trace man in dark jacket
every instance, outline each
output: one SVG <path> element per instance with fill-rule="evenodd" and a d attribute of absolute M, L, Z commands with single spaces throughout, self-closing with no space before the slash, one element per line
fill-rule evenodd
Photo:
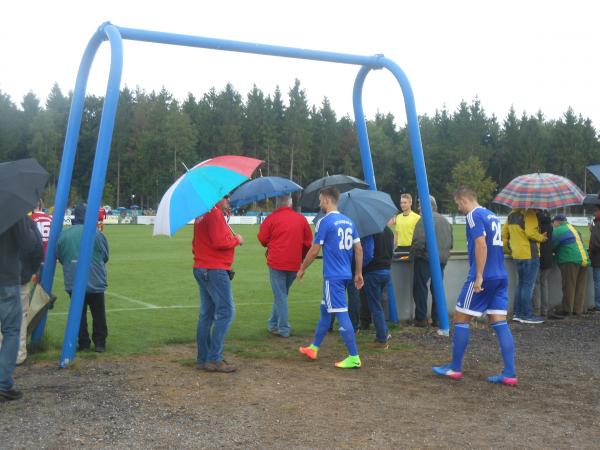
<path fill-rule="evenodd" d="M 592 312 L 600 313 L 600 205 L 594 205 L 594 216 L 593 221 L 590 227 L 589 256 L 590 256 L 593 273 L 594 287 L 594 297 L 595 303 L 593 307 L 587 311 Z"/>
<path fill-rule="evenodd" d="M 15 369 L 19 345 L 19 338 L 22 315 L 20 296 L 20 275 L 21 265 L 20 260 L 21 254 L 30 254 L 42 247 L 41 239 L 32 231 L 27 222 L 28 218 L 24 217 L 0 235 L 0 328 L 3 335 L 3 341 L 0 350 L 0 401 L 16 400 L 22 397 L 22 393 L 14 389 L 12 376 Z"/>
<path fill-rule="evenodd" d="M 414 325 L 418 327 L 424 327 L 428 326 L 427 315 L 428 284 L 432 276 L 431 275 L 425 237 L 424 225 L 422 219 L 416 224 L 411 247 L 411 256 L 414 261 L 413 292 L 413 296 L 415 304 L 415 318 Z M 430 202 L 433 213 L 434 224 L 437 240 L 442 276 L 451 251 L 453 247 L 453 237 L 451 224 L 441 215 L 437 211 L 437 204 L 434 197 L 430 195 Z M 437 309 L 435 305 L 435 298 L 433 294 L 433 289 L 431 286 L 432 300 L 432 308 L 431 312 L 432 326 L 437 327 L 438 325 Z"/>
<path fill-rule="evenodd" d="M 533 295 L 534 315 L 539 315 L 543 317 L 548 316 L 549 311 L 548 306 L 548 281 L 551 270 L 554 265 L 554 259 L 552 245 L 552 225 L 551 218 L 548 211 L 539 210 L 537 213 L 540 233 L 546 235 L 548 239 L 540 244 L 540 269 L 537 278 Z M 563 318 L 561 315 L 557 318 Z"/>
<path fill-rule="evenodd" d="M 394 235 L 391 229 L 386 226 L 383 232 L 373 235 L 373 257 L 363 269 L 364 283 L 364 290 L 369 309 L 376 331 L 376 343 L 383 348 L 388 348 L 388 341 L 390 337 L 385 319 L 384 311 L 382 303 L 382 294 L 387 288 L 390 278 L 390 268 L 392 260 L 394 245 Z"/>
<path fill-rule="evenodd" d="M 21 252 L 20 256 L 21 266 L 21 272 L 20 277 L 21 281 L 20 294 L 22 309 L 22 319 L 18 354 L 16 364 L 18 365 L 23 364 L 27 357 L 27 338 L 28 316 L 29 309 L 31 288 L 29 283 L 40 267 L 43 261 L 44 256 L 43 239 L 40 233 L 37 225 L 33 220 L 28 217 L 26 221 L 28 227 L 33 235 L 35 235 L 42 245 L 38 246 L 31 252 Z"/>
<path fill-rule="evenodd" d="M 105 297 L 104 293 L 107 287 L 107 277 L 106 264 L 109 259 L 109 248 L 105 235 L 96 229 L 95 238 L 83 307 L 79 331 L 78 346 L 80 350 L 86 350 L 90 348 L 91 341 L 89 336 L 87 324 L 87 309 L 89 305 L 93 322 L 93 329 L 92 338 L 96 352 L 104 352 L 108 333 L 105 310 Z M 58 241 L 57 256 L 63 267 L 65 289 L 71 297 L 83 229 L 83 223 L 87 205 L 80 204 L 75 207 L 72 226 L 62 231 Z"/>

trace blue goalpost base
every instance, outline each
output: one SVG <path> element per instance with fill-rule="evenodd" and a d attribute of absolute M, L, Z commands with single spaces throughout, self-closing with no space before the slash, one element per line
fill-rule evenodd
<path fill-rule="evenodd" d="M 82 117 L 88 77 L 96 52 L 103 41 L 108 40 L 111 48 L 111 64 L 97 142 L 81 243 L 59 366 L 65 368 L 74 360 L 77 339 L 91 259 L 98 211 L 101 204 L 120 89 L 123 61 L 123 39 L 236 52 L 346 64 L 360 66 L 353 89 L 353 104 L 364 178 L 372 190 L 376 190 L 376 184 L 362 103 L 362 94 L 365 78 L 371 70 L 388 69 L 398 82 L 403 93 L 413 160 L 419 197 L 429 199 L 429 191 L 416 109 L 412 89 L 406 75 L 396 63 L 382 55 L 365 56 L 260 44 L 119 27 L 107 22 L 100 26 L 87 45 L 79 69 L 72 100 L 55 199 L 54 216 L 61 218 L 65 216 Z M 432 277 L 433 289 L 436 296 L 441 333 L 448 334 L 449 324 L 432 212 L 430 202 L 426 200 L 421 206 Z M 54 220 L 51 227 L 49 241 L 41 283 L 47 292 L 51 292 L 56 268 L 56 244 L 63 226 L 63 220 Z M 32 342 L 39 342 L 42 336 L 46 320 L 45 316 L 32 335 Z"/>

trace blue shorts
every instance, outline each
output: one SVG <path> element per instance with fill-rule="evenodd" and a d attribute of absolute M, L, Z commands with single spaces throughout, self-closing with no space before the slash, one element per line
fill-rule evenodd
<path fill-rule="evenodd" d="M 347 286 L 351 280 L 345 279 L 324 279 L 323 286 L 323 299 L 321 304 L 325 306 L 328 313 L 347 312 L 348 308 L 346 298 L 346 290 Z"/>
<path fill-rule="evenodd" d="M 484 280 L 482 284 L 483 290 L 478 293 L 473 292 L 473 285 L 474 281 L 467 280 L 464 285 L 458 298 L 456 305 L 456 311 L 473 316 L 479 317 L 485 313 L 488 314 L 507 315 L 508 305 L 508 278 L 501 278 L 499 279 Z"/>

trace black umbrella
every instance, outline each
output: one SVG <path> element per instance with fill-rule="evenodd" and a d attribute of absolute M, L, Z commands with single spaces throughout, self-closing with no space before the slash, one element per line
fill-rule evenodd
<path fill-rule="evenodd" d="M 341 194 L 338 203 L 338 210 L 353 221 L 360 237 L 366 236 L 382 232 L 390 219 L 399 213 L 398 209 L 394 204 L 389 194 L 380 191 L 364 190 L 356 188 Z"/>
<path fill-rule="evenodd" d="M 0 210 L 2 213 L 0 216 L 0 235 L 29 212 L 34 209 L 41 196 L 48 178 L 48 174 L 44 168 L 34 159 L 30 158 L 10 162 L 0 163 Z"/>
<path fill-rule="evenodd" d="M 596 205 L 600 206 L 600 199 L 598 194 L 586 194 L 586 195 L 582 203 L 585 206 L 596 206 Z"/>
<path fill-rule="evenodd" d="M 319 210 L 319 191 L 325 187 L 334 186 L 341 192 L 345 192 L 355 188 L 368 189 L 368 184 L 362 180 L 348 175 L 340 174 L 327 176 L 314 181 L 311 183 L 304 189 L 301 200 L 301 208 L 309 210 Z"/>

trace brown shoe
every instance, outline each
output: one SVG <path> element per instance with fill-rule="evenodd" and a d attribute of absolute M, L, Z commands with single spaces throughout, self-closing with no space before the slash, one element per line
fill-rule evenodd
<path fill-rule="evenodd" d="M 210 361 L 205 364 L 204 370 L 210 372 L 214 372 L 229 373 L 234 372 L 238 369 L 233 365 L 229 364 L 224 360 L 219 361 Z"/>

